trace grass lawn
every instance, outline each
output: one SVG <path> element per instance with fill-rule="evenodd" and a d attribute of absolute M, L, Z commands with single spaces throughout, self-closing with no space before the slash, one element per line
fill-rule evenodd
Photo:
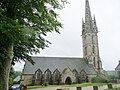
<path fill-rule="evenodd" d="M 28 89 L 43 88 L 47 88 L 60 86 L 67 87 L 72 87 L 85 86 L 93 86 L 106 85 L 106 83 L 80 83 L 82 84 L 77 84 L 65 85 L 54 85 L 42 86 L 40 85 L 36 86 L 38 85 L 34 86 L 28 86 Z"/>
<path fill-rule="evenodd" d="M 76 86 L 97 86 L 102 85 L 106 85 L 108 83 L 83 83 L 79 84 L 75 84 L 67 85 L 71 87 L 71 86 L 75 87 L 74 86 L 78 87 Z"/>
<path fill-rule="evenodd" d="M 37 85 L 33 86 L 28 86 L 28 89 L 32 89 L 39 88 L 46 88 L 55 87 L 59 85 L 52 85 L 44 86 L 40 85 Z"/>
<path fill-rule="evenodd" d="M 113 89 L 105 89 L 108 90 L 120 90 L 120 88 L 115 88 Z"/>

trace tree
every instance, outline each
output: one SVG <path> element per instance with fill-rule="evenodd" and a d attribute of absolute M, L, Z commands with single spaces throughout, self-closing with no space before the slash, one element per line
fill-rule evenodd
<path fill-rule="evenodd" d="M 15 79 L 15 78 L 19 76 L 21 76 L 21 71 L 15 71 L 13 67 L 11 67 L 9 77 L 9 84 L 18 83 L 20 83 L 13 80 Z"/>
<path fill-rule="evenodd" d="M 57 19 L 58 15 L 55 11 L 57 10 L 55 9 L 62 9 L 61 1 L 59 0 L 0 0 L 0 90 L 8 90 L 8 86 L 9 74 L 11 66 L 11 65 L 15 63 L 15 61 L 23 60 L 25 61 L 27 60 L 34 64 L 34 62 L 31 58 L 30 54 L 35 54 L 40 52 L 40 48 L 43 49 L 49 45 L 47 44 L 51 43 L 45 39 L 44 36 L 46 36 L 46 33 L 49 32 L 55 31 L 59 33 L 59 28 L 63 26 L 61 24 Z"/>

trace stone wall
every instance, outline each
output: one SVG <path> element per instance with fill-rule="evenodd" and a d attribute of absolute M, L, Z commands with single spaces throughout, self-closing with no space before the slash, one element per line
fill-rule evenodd
<path fill-rule="evenodd" d="M 31 75 L 33 74 L 23 74 L 21 78 L 21 84 L 32 85 L 41 85 L 45 83 L 46 82 L 48 84 L 71 84 L 76 83 L 87 82 L 91 81 L 91 78 L 97 76 L 95 75 L 96 76 L 92 75 L 87 75 L 85 71 L 83 70 L 80 71 L 82 72 L 78 72 L 80 73 L 70 70 L 72 69 L 67 68 L 66 69 L 65 68 L 61 74 L 58 72 L 60 71 L 52 72 L 50 70 L 46 70 L 46 71 L 45 73 L 41 73 L 41 71 L 39 70 L 36 71 L 35 74 Z"/>
<path fill-rule="evenodd" d="M 64 88 L 65 87 L 57 89 L 55 90 L 102 90 L 115 88 L 119 88 L 120 86 L 120 84 L 110 84 L 106 85 L 102 85 L 98 86 L 93 86 L 79 87 L 66 87 Z M 42 88 L 41 90 L 43 90 Z M 47 90 L 47 89 L 46 88 L 46 90 Z M 48 88 L 48 90 L 49 90 L 49 89 Z M 51 88 L 51 90 L 52 90 L 52 89 Z"/>
<path fill-rule="evenodd" d="M 21 80 L 21 84 L 24 85 L 31 85 L 32 83 L 33 75 L 22 75 Z"/>

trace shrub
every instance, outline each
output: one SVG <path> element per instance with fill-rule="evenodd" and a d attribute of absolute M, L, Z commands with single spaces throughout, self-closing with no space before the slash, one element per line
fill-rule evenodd
<path fill-rule="evenodd" d="M 117 83 L 117 81 L 118 77 L 114 75 L 108 75 L 107 78 L 108 76 L 108 81 L 111 83 Z"/>
<path fill-rule="evenodd" d="M 91 79 L 93 80 L 90 80 L 94 83 L 108 83 L 108 80 L 107 79 L 103 77 L 98 76 Z"/>
<path fill-rule="evenodd" d="M 43 85 L 46 86 L 50 85 L 49 84 L 48 81 L 45 81 Z"/>

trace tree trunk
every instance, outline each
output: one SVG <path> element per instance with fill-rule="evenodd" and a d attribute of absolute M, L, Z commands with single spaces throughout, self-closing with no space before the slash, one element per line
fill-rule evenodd
<path fill-rule="evenodd" d="M 2 62 L 2 64 L 0 68 L 1 69 L 0 72 L 0 90 L 9 90 L 9 84 L 8 86 L 9 79 L 9 75 L 11 67 L 11 64 L 13 56 L 13 44 L 9 45 L 6 45 L 8 46 L 4 49 L 7 51 L 7 54 L 3 54 L 5 53 L 2 54 L 7 56 L 4 56 L 0 55 L 4 58 L 0 58 L 1 59 L 0 62 Z M 1 46 L 0 48 L 2 48 Z M 0 52 L 0 54 L 1 54 L 1 53 Z"/>

